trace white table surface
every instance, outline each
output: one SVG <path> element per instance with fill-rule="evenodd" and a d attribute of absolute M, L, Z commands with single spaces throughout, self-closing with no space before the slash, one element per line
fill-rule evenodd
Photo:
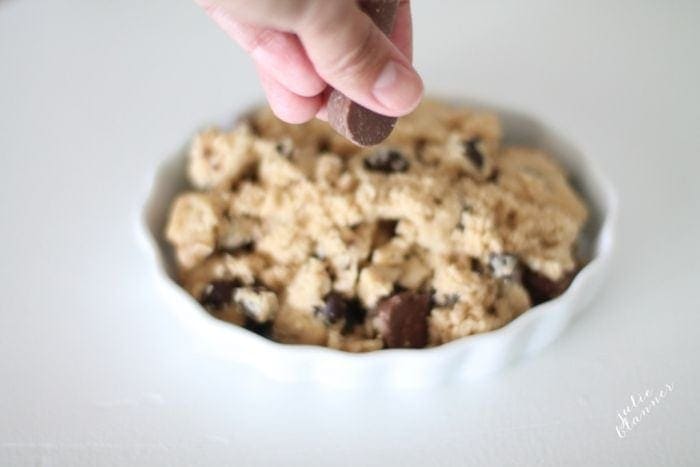
<path fill-rule="evenodd" d="M 548 350 L 487 380 L 423 391 L 355 391 L 273 383 L 250 369 L 200 356 L 153 286 L 148 260 L 136 240 L 135 223 L 154 166 L 181 146 L 197 128 L 219 116 L 236 112 L 262 97 L 249 61 L 188 0 L 0 1 L 0 390 L 0 466 L 202 465 L 700 465 L 700 332 L 700 235 L 698 174 L 700 170 L 700 3 L 696 1 L 441 1 L 415 0 L 416 61 L 430 91 L 484 99 L 523 110 L 556 126 L 610 174 L 622 199 L 619 233 L 611 279 L 592 307 Z M 633 395 L 667 385 L 674 388 L 623 440 L 616 434 L 617 415 Z"/>

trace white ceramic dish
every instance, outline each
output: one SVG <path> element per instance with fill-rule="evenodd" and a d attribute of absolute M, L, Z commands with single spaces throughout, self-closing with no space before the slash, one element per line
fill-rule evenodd
<path fill-rule="evenodd" d="M 261 337 L 245 329 L 213 318 L 175 282 L 171 251 L 162 237 L 169 205 L 174 196 L 186 188 L 184 151 L 166 161 L 156 169 L 148 197 L 139 222 L 139 231 L 147 252 L 153 258 L 155 279 L 173 312 L 192 333 L 197 345 L 206 352 L 225 359 L 252 365 L 273 379 L 288 381 L 315 381 L 324 385 L 343 386 L 382 386 L 419 387 L 440 384 L 450 380 L 480 378 L 537 352 L 557 338 L 576 315 L 586 308 L 602 284 L 611 255 L 617 207 L 617 199 L 610 183 L 586 158 L 551 129 L 528 117 L 489 106 L 498 113 L 501 119 L 507 144 L 523 144 L 546 150 L 567 168 L 577 189 L 586 199 L 591 209 L 591 218 L 582 236 L 581 251 L 590 261 L 577 275 L 567 291 L 560 297 L 532 308 L 501 329 L 460 339 L 438 347 L 423 349 L 391 349 L 362 354 L 353 354 L 317 346 L 285 345 Z"/>

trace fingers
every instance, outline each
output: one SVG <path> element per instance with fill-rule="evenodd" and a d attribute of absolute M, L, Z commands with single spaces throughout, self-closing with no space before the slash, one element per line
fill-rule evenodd
<path fill-rule="evenodd" d="M 298 38 L 293 34 L 261 27 L 253 26 L 240 22 L 233 17 L 228 10 L 214 5 L 206 6 L 206 12 L 221 28 L 245 50 L 257 64 L 262 67 L 279 83 L 285 86 L 292 92 L 301 96 L 310 97 L 320 93 L 326 88 L 326 83 L 319 77 L 304 50 Z"/>
<path fill-rule="evenodd" d="M 262 86 L 267 96 L 268 101 L 272 110 L 278 118 L 292 124 L 303 123 L 312 119 L 319 111 L 323 103 L 321 95 L 306 97 L 298 95 L 292 92 L 286 87 L 278 82 L 271 73 L 262 67 L 258 66 L 258 72 Z"/>
<path fill-rule="evenodd" d="M 354 0 L 289 0 L 284 2 L 260 0 L 252 8 L 247 0 L 197 0 L 213 20 L 248 52 L 256 63 L 271 106 L 279 117 L 290 122 L 307 121 L 315 112 L 322 119 L 325 111 L 323 92 L 329 84 L 360 104 L 384 115 L 401 116 L 413 110 L 422 96 L 423 86 L 422 81 L 411 65 L 412 41 L 410 0 L 400 0 L 394 30 L 390 41 L 358 7 Z"/>
<path fill-rule="evenodd" d="M 316 119 L 317 118 L 324 121 L 328 121 L 328 111 L 327 107 L 328 99 L 333 89 L 328 86 L 321 96 L 322 104 L 316 115 Z"/>
<path fill-rule="evenodd" d="M 400 0 L 397 10 L 394 28 L 390 37 L 391 40 L 397 48 L 401 51 L 408 61 L 412 63 L 413 58 L 412 35 L 412 20 L 410 2 L 409 0 Z"/>
<path fill-rule="evenodd" d="M 354 101 L 381 114 L 392 116 L 402 116 L 414 109 L 422 96 L 423 86 L 421 79 L 412 67 L 408 58 L 391 42 L 353 2 L 314 1 L 314 14 L 304 15 L 304 20 L 297 25 L 296 30 L 309 57 L 320 77 Z M 395 38 L 406 51 L 410 52 L 410 35 L 405 32 L 410 30 L 409 4 L 402 1 L 399 27 L 403 32 L 397 32 Z"/>
<path fill-rule="evenodd" d="M 309 97 L 317 95 L 325 89 L 326 84 L 316 72 L 312 64 L 308 58 L 298 38 L 294 34 L 267 29 L 258 28 L 238 23 L 231 31 L 231 35 L 250 55 L 255 62 L 266 69 L 276 80 L 298 95 Z"/>

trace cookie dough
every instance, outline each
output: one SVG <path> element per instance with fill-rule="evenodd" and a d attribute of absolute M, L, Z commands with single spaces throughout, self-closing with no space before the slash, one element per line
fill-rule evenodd
<path fill-rule="evenodd" d="M 320 121 L 294 126 L 279 122 L 268 109 L 258 111 L 229 131 L 209 129 L 197 134 L 191 146 L 187 171 L 192 187 L 173 201 L 165 234 L 175 253 L 180 283 L 215 317 L 240 325 L 283 343 L 322 345 L 357 353 L 385 348 L 435 346 L 458 338 L 499 328 L 530 308 L 563 292 L 577 270 L 575 244 L 587 217 L 587 208 L 568 182 L 566 173 L 546 154 L 534 148 L 503 146 L 497 116 L 429 101 L 400 121 L 385 144 L 369 148 L 357 148 Z"/>

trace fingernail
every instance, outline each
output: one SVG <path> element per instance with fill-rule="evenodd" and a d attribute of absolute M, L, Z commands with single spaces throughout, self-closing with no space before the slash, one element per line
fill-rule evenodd
<path fill-rule="evenodd" d="M 372 91 L 375 98 L 384 106 L 389 110 L 397 112 L 405 112 L 411 110 L 418 102 L 422 94 L 423 88 L 422 81 L 415 71 L 396 61 L 390 61 L 385 66 L 376 80 Z"/>

